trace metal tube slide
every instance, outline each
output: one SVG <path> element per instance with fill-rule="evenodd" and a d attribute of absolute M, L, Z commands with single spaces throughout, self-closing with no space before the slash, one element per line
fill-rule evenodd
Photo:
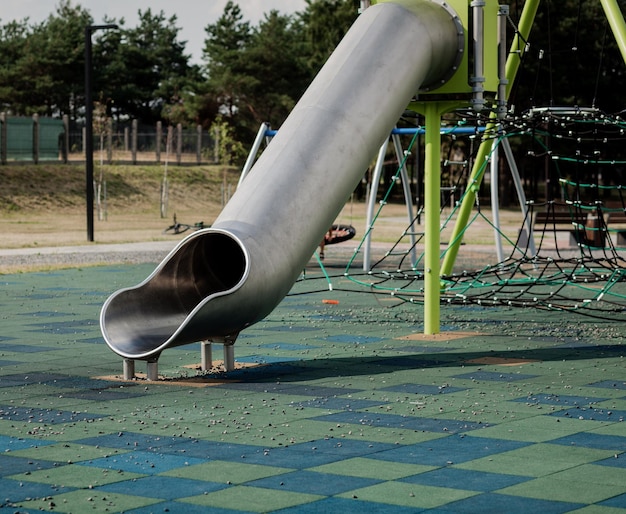
<path fill-rule="evenodd" d="M 400 0 L 375 4 L 363 12 L 338 46 L 210 229 L 196 232 L 185 238 L 140 285 L 113 293 L 101 310 L 100 323 L 105 341 L 113 351 L 126 358 L 153 360 L 166 348 L 216 338 L 234 339 L 241 330 L 261 320 L 275 308 L 288 292 L 363 175 L 373 155 L 386 139 L 403 111 L 422 85 L 439 81 L 455 63 L 458 52 L 458 28 L 448 11 L 432 0 Z"/>

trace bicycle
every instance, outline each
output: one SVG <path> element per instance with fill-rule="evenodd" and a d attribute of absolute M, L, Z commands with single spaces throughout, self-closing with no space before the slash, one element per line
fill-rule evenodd
<path fill-rule="evenodd" d="M 194 225 L 184 224 L 186 223 L 178 223 L 175 213 L 173 216 L 173 224 L 166 228 L 163 232 L 164 234 L 175 235 L 181 234 L 187 231 L 192 228 L 195 230 L 200 230 L 206 227 L 203 221 L 194 223 Z"/>

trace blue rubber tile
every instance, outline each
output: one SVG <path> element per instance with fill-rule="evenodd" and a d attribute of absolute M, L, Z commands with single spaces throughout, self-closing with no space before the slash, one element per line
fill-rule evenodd
<path fill-rule="evenodd" d="M 31 438 L 12 437 L 8 436 L 0 435 L 0 447 L 2 451 L 7 452 L 50 445 L 55 444 L 55 441 L 50 441 Z"/>
<path fill-rule="evenodd" d="M 321 345 L 303 344 L 298 344 L 279 342 L 274 343 L 265 343 L 258 346 L 260 348 L 267 348 L 272 350 L 285 351 L 302 351 L 310 349 L 319 348 Z"/>
<path fill-rule="evenodd" d="M 81 439 L 73 442 L 79 444 L 83 444 L 95 446 L 100 446 L 112 448 L 129 449 L 144 451 L 159 451 L 170 450 L 177 445 L 193 441 L 191 438 L 163 436 L 148 435 L 131 432 L 120 432 L 117 433 Z"/>
<path fill-rule="evenodd" d="M 379 337 L 356 335 L 342 335 L 337 335 L 325 337 L 324 341 L 338 343 L 361 344 L 359 345 L 374 343 L 384 340 L 383 338 Z"/>
<path fill-rule="evenodd" d="M 536 377 L 539 375 L 526 374 L 504 373 L 488 371 L 484 371 L 476 370 L 478 371 L 458 375 L 454 375 L 454 378 L 482 381 L 509 382 L 513 381 L 528 380 Z"/>
<path fill-rule="evenodd" d="M 399 415 L 391 414 L 346 411 L 337 413 L 319 416 L 311 418 L 314 421 L 318 421 L 336 423 L 347 423 L 367 426 L 384 427 L 404 427 L 404 423 L 408 421 L 407 417 Z"/>
<path fill-rule="evenodd" d="M 0 509 L 2 509 L 3 503 L 16 503 L 35 498 L 43 498 L 75 490 L 75 488 L 64 487 L 60 486 L 40 483 L 14 480 L 3 478 L 0 481 Z M 19 509 L 14 509 L 10 512 L 23 512 Z"/>
<path fill-rule="evenodd" d="M 161 454 L 155 452 L 143 451 L 134 451 L 129 453 L 79 462 L 78 465 L 131 472 L 136 473 L 152 475 L 162 473 L 176 468 L 194 465 L 206 462 L 206 459 L 202 459 L 185 456 Z"/>
<path fill-rule="evenodd" d="M 613 457 L 598 461 L 594 462 L 594 464 L 626 469 L 626 455 L 621 454 L 618 458 Z"/>
<path fill-rule="evenodd" d="M 42 346 L 38 345 L 16 344 L 12 344 L 2 343 L 0 346 L 0 352 L 30 353 L 47 352 L 55 349 L 51 347 Z"/>
<path fill-rule="evenodd" d="M 105 416 L 100 415 L 70 411 L 37 408 L 17 407 L 4 405 L 0 405 L 0 419 L 15 421 L 36 422 L 40 423 L 53 424 L 76 422 L 99 419 Z"/>
<path fill-rule="evenodd" d="M 552 501 L 491 493 L 486 493 L 452 503 L 442 508 L 451 513 L 463 514 L 464 513 L 473 514 L 477 513 L 486 514 L 526 514 L 530 513 L 553 514 L 559 514 L 569 512 L 586 506 L 581 504 Z"/>
<path fill-rule="evenodd" d="M 261 446 L 208 441 L 188 439 L 168 447 L 160 447 L 158 451 L 168 454 L 188 456 L 186 457 L 210 460 L 222 460 L 232 462 L 248 462 L 243 459 L 255 458 L 259 454 L 263 454 L 265 449 Z"/>
<path fill-rule="evenodd" d="M 604 380 L 602 381 L 596 382 L 589 384 L 589 386 L 598 387 L 609 389 L 626 390 L 626 382 L 611 380 Z"/>
<path fill-rule="evenodd" d="M 623 494 L 598 503 L 597 505 L 615 508 L 619 508 L 626 509 L 626 494 Z"/>
<path fill-rule="evenodd" d="M 14 374 L 3 376 L 0 380 L 0 387 L 7 387 L 28 385 L 35 384 L 47 384 L 52 383 L 56 380 L 60 380 L 68 378 L 68 375 L 64 375 L 55 373 L 51 373 L 35 372 L 36 373 L 20 374 Z"/>
<path fill-rule="evenodd" d="M 388 505 L 380 503 L 368 502 L 361 501 L 357 499 L 329 498 L 277 511 L 273 514 L 311 514 L 348 513 L 371 514 L 417 514 L 423 511 L 396 505 Z"/>
<path fill-rule="evenodd" d="M 260 451 L 253 454 L 245 455 L 240 462 L 270 466 L 297 469 L 303 469 L 332 463 L 344 459 L 344 454 L 325 452 L 313 451 L 295 450 L 291 447 L 282 447 L 280 448 L 266 449 L 260 448 Z"/>
<path fill-rule="evenodd" d="M 127 400 L 129 399 L 143 396 L 141 392 L 134 393 L 126 391 L 110 390 L 105 389 L 103 390 L 98 389 L 98 390 L 70 392 L 63 392 L 63 397 L 100 402 L 107 402 L 119 400 Z"/>
<path fill-rule="evenodd" d="M 364 487 L 367 487 L 382 482 L 381 480 L 321 473 L 306 471 L 296 471 L 289 473 L 268 477 L 247 483 L 246 485 L 250 486 L 289 491 L 294 492 L 329 496 L 338 494 Z"/>
<path fill-rule="evenodd" d="M 612 450 L 618 452 L 626 452 L 626 437 L 608 435 L 585 432 L 581 432 L 549 441 L 552 444 L 558 444 L 608 450 Z"/>
<path fill-rule="evenodd" d="M 527 446 L 530 444 L 524 442 L 476 437 L 451 436 L 403 447 L 399 447 L 371 455 L 370 458 L 388 461 L 438 466 L 447 466 L 485 457 Z"/>
<path fill-rule="evenodd" d="M 549 413 L 548 415 L 558 417 L 564 417 L 573 419 L 602 421 L 615 422 L 620 422 L 626 420 L 626 411 L 620 410 L 615 410 L 604 408 L 582 407 L 570 409 Z"/>
<path fill-rule="evenodd" d="M 265 355 L 251 355 L 247 356 L 237 357 L 237 362 L 243 363 L 254 364 L 271 364 L 287 362 L 291 362 L 297 359 L 294 357 L 284 357 Z"/>
<path fill-rule="evenodd" d="M 231 383 L 226 386 L 217 386 L 224 387 L 229 390 L 257 391 L 271 393 L 281 393 L 295 395 L 318 397 L 325 397 L 340 396 L 354 394 L 361 391 L 360 389 L 321 386 L 313 385 L 305 385 L 294 383 L 277 383 L 275 375 L 270 382 Z"/>
<path fill-rule="evenodd" d="M 397 392 L 410 394 L 425 395 L 429 395 L 429 396 L 441 394 L 447 394 L 467 390 L 467 388 L 464 388 L 449 386 L 423 385 L 417 384 L 402 384 L 380 389 L 383 391 Z"/>
<path fill-rule="evenodd" d="M 468 470 L 446 467 L 423 473 L 402 479 L 397 481 L 439 487 L 448 487 L 452 485 L 459 485 L 465 490 L 487 492 L 493 491 L 520 483 L 531 479 L 530 477 L 526 477 Z"/>
<path fill-rule="evenodd" d="M 58 317 L 73 316 L 73 313 L 67 313 L 55 311 L 33 311 L 35 312 L 18 313 L 19 316 L 24 316 L 30 318 L 49 318 Z"/>
<path fill-rule="evenodd" d="M 43 384 L 54 387 L 83 390 L 107 389 L 113 387 L 119 389 L 119 384 L 112 384 L 112 381 L 94 379 L 94 378 L 75 376 L 66 376 L 62 378 L 56 378 L 53 380 L 47 380 L 43 382 Z"/>
<path fill-rule="evenodd" d="M 56 441 L 51 441 L 39 439 L 33 439 L 21 437 L 13 437 L 6 435 L 0 435 L 0 447 L 4 453 L 19 450 L 23 450 L 27 448 L 36 448 L 42 446 L 47 446 L 51 444 L 56 444 Z"/>
<path fill-rule="evenodd" d="M 396 345 L 393 349 L 401 352 L 410 354 L 431 353 L 439 353 L 452 351 L 457 348 L 451 347 L 442 347 L 428 346 L 406 345 Z"/>
<path fill-rule="evenodd" d="M 150 476 L 141 478 L 108 484 L 97 488 L 97 490 L 115 493 L 147 497 L 168 500 L 172 500 L 204 494 L 227 488 L 226 484 L 204 481 L 172 477 Z"/>
<path fill-rule="evenodd" d="M 533 405 L 549 405 L 567 407 L 589 406 L 606 400 L 608 398 L 575 396 L 551 394 L 534 394 L 531 396 L 510 400 L 514 402 L 525 403 Z"/>
<path fill-rule="evenodd" d="M 483 424 L 455 420 L 428 418 L 415 418 L 391 414 L 360 412 L 351 412 L 348 411 L 310 418 L 313 420 L 336 423 L 347 423 L 374 427 L 401 428 L 440 433 L 448 433 L 452 434 L 465 432 L 483 428 Z"/>
<path fill-rule="evenodd" d="M 365 400 L 341 397 L 323 397 L 301 402 L 292 403 L 291 405 L 295 407 L 320 408 L 330 410 L 346 410 L 348 411 L 366 409 L 372 407 L 386 404 L 390 402 L 381 401 Z"/>
<path fill-rule="evenodd" d="M 363 457 L 371 454 L 389 450 L 397 447 L 397 444 L 391 443 L 385 443 L 352 439 L 340 439 L 326 438 L 313 441 L 291 445 L 287 450 L 297 452 L 323 452 L 335 454 L 339 454 L 344 458 Z"/>
<path fill-rule="evenodd" d="M 369 361 L 371 365 L 386 367 L 392 372 L 394 368 L 405 369 L 418 369 L 436 367 L 440 366 L 442 363 L 438 360 L 406 355 L 401 355 L 397 356 L 391 356 Z"/>
<path fill-rule="evenodd" d="M 83 333 L 85 330 L 85 324 L 83 320 L 79 321 L 57 322 L 35 323 L 26 324 L 27 326 L 32 328 L 25 329 L 25 332 L 34 332 L 46 334 L 64 334 L 62 335 L 70 334 Z"/>
<path fill-rule="evenodd" d="M 30 458 L 16 457 L 10 456 L 10 454 L 0 454 L 0 477 L 4 477 L 24 473 L 31 473 L 35 471 L 56 467 L 59 463 L 43 460 L 34 460 Z"/>
<path fill-rule="evenodd" d="M 254 330 L 263 331 L 278 332 L 301 333 L 310 332 L 314 332 L 318 333 L 319 329 L 314 327 L 310 327 L 279 324 L 281 325 L 275 325 L 260 327 L 254 327 Z M 305 307 L 310 309 L 310 306 Z"/>
<path fill-rule="evenodd" d="M 149 506 L 126 511 L 126 514 L 144 514 L 167 513 L 180 514 L 178 513 L 191 514 L 257 514 L 252 511 L 224 509 L 202 505 L 197 505 L 185 502 L 167 501 L 165 502 L 153 504 Z"/>

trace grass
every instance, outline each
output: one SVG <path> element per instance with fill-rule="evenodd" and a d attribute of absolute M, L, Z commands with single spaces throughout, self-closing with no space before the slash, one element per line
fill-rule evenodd
<path fill-rule="evenodd" d="M 184 166 L 167 166 L 169 195 L 165 217 L 161 215 L 161 187 L 165 171 L 164 165 L 139 164 L 135 165 L 95 165 L 95 177 L 106 181 L 107 196 L 100 213 L 96 210 L 94 227 L 95 243 L 113 243 L 155 241 L 172 239 L 162 231 L 171 224 L 174 212 L 179 222 L 191 224 L 202 221 L 207 225 L 212 224 L 231 193 L 235 191 L 240 170 L 216 165 Z M 86 234 L 85 185 L 84 164 L 55 164 L 12 164 L 0 166 L 0 229 L 3 234 L 1 248 L 13 248 L 79 245 L 88 244 Z M 405 205 L 389 203 L 381 211 L 371 235 L 373 241 L 388 243 L 396 241 L 408 225 Z M 366 233 L 366 203 L 350 199 L 337 218 L 337 222 L 355 226 L 358 240 Z M 463 239 L 466 244 L 493 245 L 493 228 L 483 219 L 470 228 Z M 501 212 L 502 223 L 513 236 L 521 224 L 521 215 L 517 211 Z M 442 241 L 447 241 L 454 223 L 450 223 L 441 236 Z"/>

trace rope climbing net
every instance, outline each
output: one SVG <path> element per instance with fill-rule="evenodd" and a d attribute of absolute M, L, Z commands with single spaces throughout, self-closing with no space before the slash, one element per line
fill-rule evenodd
<path fill-rule="evenodd" d="M 515 226 L 506 230 L 499 224 L 492 208 L 483 208 L 477 193 L 489 169 L 487 161 L 472 168 L 472 156 L 466 159 L 454 186 L 446 189 L 451 194 L 461 193 L 458 202 L 442 198 L 441 237 L 443 242 L 458 218 L 459 210 L 468 194 L 472 194 L 472 213 L 457 237 L 442 245 L 441 259 L 445 260 L 451 248 L 462 244 L 452 271 L 441 276 L 441 302 L 490 306 L 533 307 L 543 309 L 576 311 L 591 316 L 626 321 L 626 159 L 626 121 L 620 117 L 605 115 L 594 109 L 552 109 L 535 110 L 501 124 L 491 133 L 477 133 L 474 137 L 493 141 L 492 157 L 497 148 L 505 142 L 524 155 L 525 178 L 521 181 L 525 200 Z M 368 236 L 364 237 L 345 268 L 343 275 L 354 286 L 375 294 L 392 296 L 398 304 L 424 302 L 424 234 L 414 230 L 422 213 L 418 213 L 398 238 L 367 271 L 360 272 L 355 264 Z M 477 257 L 472 244 L 472 230 L 477 226 L 488 227 L 505 248 L 499 259 L 494 257 L 493 244 L 486 264 L 484 253 Z M 389 190 L 383 197 L 368 234 L 383 215 Z"/>

